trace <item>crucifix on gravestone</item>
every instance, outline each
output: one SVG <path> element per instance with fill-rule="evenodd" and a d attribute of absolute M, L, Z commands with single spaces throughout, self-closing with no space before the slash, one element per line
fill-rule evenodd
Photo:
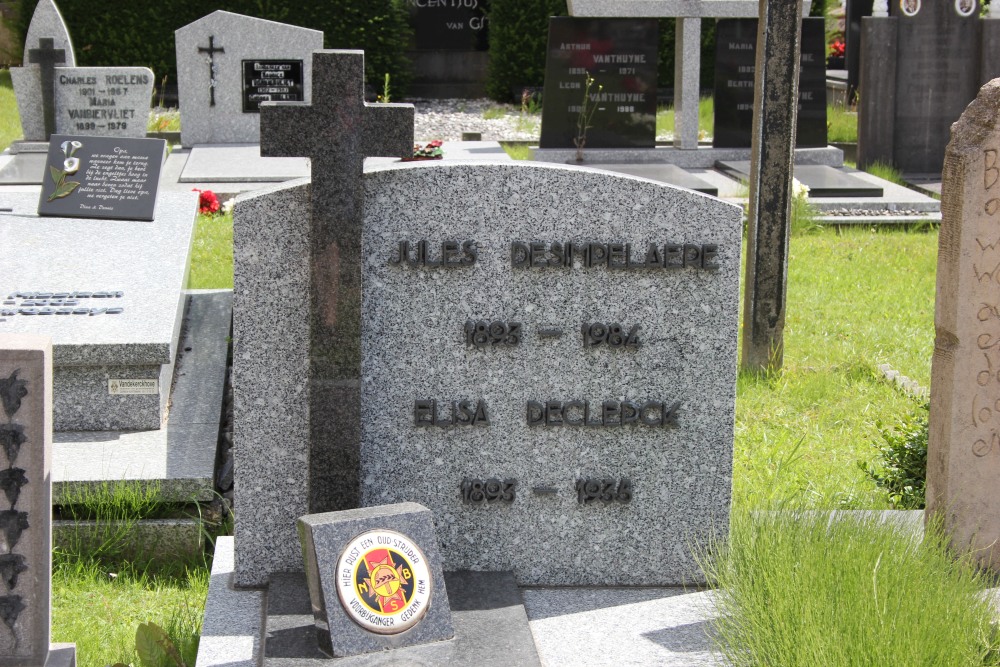
<path fill-rule="evenodd" d="M 802 9 L 802 0 L 761 0 L 756 53 L 753 124 L 748 222 L 741 367 L 752 370 L 780 369 L 782 364 L 793 168 L 797 118 Z"/>
<path fill-rule="evenodd" d="M 198 52 L 208 54 L 208 61 L 210 72 L 210 106 L 215 106 L 216 70 L 216 66 L 214 60 L 214 53 L 225 53 L 224 47 L 216 47 L 214 44 L 214 35 L 209 35 L 209 47 L 198 47 Z"/>
<path fill-rule="evenodd" d="M 28 50 L 29 63 L 40 65 L 40 80 L 42 91 L 42 98 L 46 141 L 55 131 L 54 86 L 54 74 L 55 66 L 66 61 L 65 49 L 54 49 L 54 38 L 40 38 L 38 48 Z"/>
<path fill-rule="evenodd" d="M 261 156 L 268 157 L 311 157 L 310 279 L 311 283 L 309 404 L 310 408 L 310 506 L 312 512 L 346 509 L 358 506 L 360 489 L 357 466 L 360 445 L 361 311 L 361 250 L 364 195 L 362 177 L 365 156 L 402 157 L 412 155 L 414 107 L 402 104 L 368 104 L 363 101 L 364 51 L 326 50 L 313 52 L 312 105 L 295 102 L 270 102 L 260 105 Z M 324 497 L 322 493 L 340 493 L 335 497 Z"/>

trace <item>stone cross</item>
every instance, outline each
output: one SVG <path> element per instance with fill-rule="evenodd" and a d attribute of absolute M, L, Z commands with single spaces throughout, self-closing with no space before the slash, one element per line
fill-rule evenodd
<path fill-rule="evenodd" d="M 357 459 L 360 446 L 360 380 L 361 238 L 364 200 L 362 177 L 365 156 L 410 156 L 412 151 L 414 110 L 411 105 L 364 103 L 364 51 L 328 50 L 313 52 L 312 105 L 295 102 L 261 104 L 261 156 L 311 158 L 311 251 L 310 380 L 309 387 L 311 446 L 309 478 L 315 482 L 309 492 L 309 512 L 346 509 L 358 506 L 360 490 Z"/>
<path fill-rule="evenodd" d="M 224 47 L 216 47 L 214 44 L 214 35 L 209 35 L 209 47 L 198 47 L 198 52 L 208 54 L 208 61 L 210 72 L 210 106 L 215 106 L 216 71 L 216 67 L 214 61 L 214 53 L 225 53 Z"/>
<path fill-rule="evenodd" d="M 27 50 L 29 63 L 40 65 L 40 73 L 46 141 L 55 131 L 54 88 L 54 80 L 55 66 L 66 62 L 66 54 L 64 49 L 54 49 L 54 38 L 42 38 L 38 40 L 39 47 Z"/>
<path fill-rule="evenodd" d="M 796 136 L 801 32 L 802 0 L 761 0 L 756 54 L 755 85 L 748 225 L 748 244 L 745 274 L 744 315 L 741 366 L 746 369 L 761 370 L 782 367 L 789 237 L 792 197 L 792 174 Z"/>
<path fill-rule="evenodd" d="M 930 422 L 927 464 L 926 515 L 940 515 L 956 550 L 972 549 L 978 561 L 1000 573 L 1000 497 L 996 481 L 1000 478 L 1000 79 L 995 79 L 985 85 L 955 124 L 945 153 L 942 192 L 942 221 L 939 239 L 935 316 L 936 339 L 932 363 Z"/>
<path fill-rule="evenodd" d="M 0 585 L 0 664 L 24 667 L 73 664 L 76 649 L 69 645 L 50 645 L 51 573 L 51 479 L 50 474 L 52 415 L 52 347 L 47 336 L 0 334 L 0 492 Z"/>

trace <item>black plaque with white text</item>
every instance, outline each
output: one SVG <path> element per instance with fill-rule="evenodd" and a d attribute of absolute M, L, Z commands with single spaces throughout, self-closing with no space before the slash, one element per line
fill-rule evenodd
<path fill-rule="evenodd" d="M 415 46 L 417 50 L 446 51 L 484 51 L 488 49 L 488 27 L 487 4 L 485 0 L 406 0 L 406 4 L 409 8 L 411 24 L 414 30 Z"/>
<path fill-rule="evenodd" d="M 303 60 L 242 60 L 243 78 L 243 113 L 259 113 L 260 102 L 304 102 L 303 69 Z"/>
<path fill-rule="evenodd" d="M 656 19 L 623 19 L 556 17 L 550 18 L 544 89 L 544 100 L 540 144 L 541 148 L 575 148 L 574 140 L 578 135 L 578 121 L 582 112 L 586 77 L 590 75 L 594 80 L 589 97 L 595 108 L 585 139 L 585 148 L 652 148 L 655 144 L 655 127 L 658 43 L 658 23 Z"/>
<path fill-rule="evenodd" d="M 717 23 L 713 146 L 727 148 L 747 148 L 751 147 L 757 30 L 757 19 L 720 19 Z M 802 23 L 802 33 L 799 87 L 799 104 L 796 135 L 796 147 L 825 147 L 827 142 L 825 46 L 824 23 L 822 18 L 805 18 Z"/>
<path fill-rule="evenodd" d="M 137 139 L 68 135 L 51 135 L 38 212 L 42 216 L 153 221 L 160 173 L 165 156 L 166 142 L 161 139 Z"/>

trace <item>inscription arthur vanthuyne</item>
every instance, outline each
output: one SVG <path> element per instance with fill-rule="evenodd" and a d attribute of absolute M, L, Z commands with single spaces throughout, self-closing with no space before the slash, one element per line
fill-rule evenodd
<path fill-rule="evenodd" d="M 683 269 L 717 270 L 720 249 L 717 244 L 689 242 L 652 242 L 642 243 L 586 241 L 582 242 L 568 241 L 539 242 L 535 241 L 515 241 L 510 244 L 511 267 L 520 269 L 569 268 L 590 268 L 603 267 L 614 270 Z M 438 242 L 423 239 L 417 241 L 399 240 L 394 256 L 389 257 L 389 263 L 397 266 L 460 268 L 474 265 L 480 254 L 475 240 L 451 240 Z"/>

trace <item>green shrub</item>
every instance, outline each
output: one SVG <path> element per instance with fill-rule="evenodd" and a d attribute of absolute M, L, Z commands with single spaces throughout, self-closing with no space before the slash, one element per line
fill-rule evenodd
<path fill-rule="evenodd" d="M 925 485 L 926 479 L 929 405 L 924 404 L 909 415 L 900 419 L 891 427 L 879 422 L 875 424 L 883 442 L 873 444 L 878 450 L 880 459 L 879 463 L 859 461 L 858 465 L 877 486 L 886 493 L 890 505 L 897 509 L 923 509 L 925 505 Z"/>
<path fill-rule="evenodd" d="M 221 9 L 250 16 L 293 24 L 323 31 L 325 48 L 363 48 L 366 52 L 366 80 L 380 91 L 386 73 L 391 73 L 395 94 L 401 94 L 410 79 L 409 62 L 404 53 L 411 36 L 404 0 L 306 0 L 175 0 L 158 3 L 124 3 L 114 0 L 60 0 L 58 6 L 70 31 L 78 66 L 145 66 L 152 69 L 158 82 L 166 75 L 169 82 L 176 83 L 174 31 L 216 10 Z M 22 40 L 38 0 L 18 0 L 14 29 Z"/>
<path fill-rule="evenodd" d="M 492 99 L 503 102 L 512 102 L 520 98 L 521 88 L 541 86 L 543 82 L 549 20 L 551 16 L 566 16 L 566 0 L 492 0 L 490 12 L 489 38 L 490 58 L 486 83 L 486 92 Z"/>

